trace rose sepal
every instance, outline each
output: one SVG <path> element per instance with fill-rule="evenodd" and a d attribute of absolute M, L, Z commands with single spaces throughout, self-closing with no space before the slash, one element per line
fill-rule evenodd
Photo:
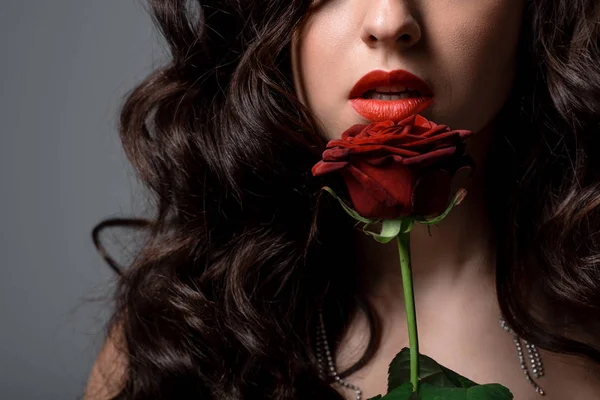
<path fill-rule="evenodd" d="M 357 221 L 364 223 L 362 229 L 364 233 L 371 236 L 380 243 L 387 243 L 396 238 L 400 233 L 409 233 L 414 225 L 414 219 L 412 218 L 375 220 L 368 219 L 363 217 L 347 205 L 345 203 L 330 187 L 325 186 L 321 189 L 331 194 L 341 205 L 347 214 Z M 381 228 L 379 232 L 375 232 L 367 228 L 371 225 L 375 225 L 381 223 Z"/>
<path fill-rule="evenodd" d="M 444 219 L 445 219 L 452 209 L 463 201 L 467 193 L 466 189 L 460 188 L 453 197 L 453 198 L 444 212 L 437 216 L 433 218 L 427 219 L 416 219 L 416 222 L 426 225 L 434 225 L 440 223 Z"/>
<path fill-rule="evenodd" d="M 406 218 L 402 219 L 388 220 L 384 220 L 380 223 L 382 224 L 380 233 L 376 233 L 367 229 L 368 224 L 363 227 L 363 232 L 371 236 L 380 243 L 387 243 L 396 238 L 400 234 L 409 233 L 414 225 L 414 220 L 410 218 Z"/>
<path fill-rule="evenodd" d="M 377 241 L 381 243 L 388 243 L 402 233 L 409 233 L 416 222 L 426 225 L 434 225 L 439 223 L 446 218 L 452 209 L 463 201 L 467 193 L 465 189 L 459 189 L 453 197 L 445 211 L 437 216 L 429 219 L 423 218 L 406 217 L 399 219 L 381 219 L 373 220 L 363 217 L 350 207 L 327 185 L 321 188 L 331 194 L 340 204 L 348 215 L 357 221 L 364 223 L 362 231 L 371 236 Z M 367 228 L 371 225 L 375 225 L 381 223 L 381 228 L 380 232 L 375 232 Z"/>
<path fill-rule="evenodd" d="M 361 216 L 353 209 L 346 205 L 344 201 L 328 186 L 325 186 L 321 189 L 326 191 L 332 195 L 340 204 L 347 213 L 354 219 L 360 222 L 367 224 L 374 224 L 380 221 L 378 220 L 373 220 L 365 218 Z"/>

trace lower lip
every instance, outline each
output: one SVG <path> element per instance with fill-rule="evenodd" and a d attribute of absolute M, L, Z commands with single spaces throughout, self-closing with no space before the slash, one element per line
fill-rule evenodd
<path fill-rule="evenodd" d="M 350 100 L 351 105 L 356 111 L 360 115 L 370 121 L 375 122 L 390 120 L 397 122 L 402 120 L 412 115 L 422 112 L 433 104 L 433 97 L 421 97 L 417 98 L 409 98 L 394 100 L 380 100 L 356 98 Z"/>

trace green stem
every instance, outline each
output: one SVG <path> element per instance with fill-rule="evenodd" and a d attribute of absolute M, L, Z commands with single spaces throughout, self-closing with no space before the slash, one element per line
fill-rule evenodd
<path fill-rule="evenodd" d="M 412 282 L 412 278 L 410 252 L 410 232 L 405 233 L 400 233 L 397 237 L 401 268 L 403 286 L 409 337 L 410 357 L 410 368 L 411 382 L 413 386 L 413 392 L 418 392 L 419 366 L 419 358 L 418 341 L 415 306 L 414 301 L 414 294 Z"/>

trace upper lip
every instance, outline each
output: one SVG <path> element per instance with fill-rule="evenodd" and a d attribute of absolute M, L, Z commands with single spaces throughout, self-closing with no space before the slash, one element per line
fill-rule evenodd
<path fill-rule="evenodd" d="M 410 72 L 403 70 L 394 70 L 390 71 L 378 70 L 372 70 L 357 81 L 350 93 L 350 98 L 358 98 L 363 96 L 367 91 L 376 89 L 377 87 L 398 86 L 406 87 L 410 90 L 417 90 L 424 96 L 431 96 L 433 95 L 431 90 L 425 82 Z"/>

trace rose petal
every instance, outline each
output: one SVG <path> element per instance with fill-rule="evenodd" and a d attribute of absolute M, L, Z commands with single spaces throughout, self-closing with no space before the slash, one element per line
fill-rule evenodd
<path fill-rule="evenodd" d="M 392 121 L 384 121 L 380 122 L 377 122 L 373 124 L 369 125 L 362 130 L 360 136 L 378 136 L 386 133 L 384 132 L 389 132 L 389 128 L 395 127 L 395 123 Z"/>
<path fill-rule="evenodd" d="M 324 161 L 343 161 L 347 159 L 349 152 L 350 154 L 350 149 L 346 148 L 336 148 L 332 149 L 329 149 L 323 152 L 323 157 L 322 157 Z"/>
<path fill-rule="evenodd" d="M 382 166 L 374 166 L 364 162 L 359 161 L 353 164 L 353 168 L 349 168 L 356 177 L 360 176 L 363 180 L 368 177 L 372 189 L 375 185 L 384 192 L 378 191 L 373 195 L 387 207 L 391 207 L 396 209 L 396 215 L 399 212 L 409 212 L 411 208 L 411 197 L 414 180 L 414 175 L 412 171 L 400 163 L 394 163 Z"/>
<path fill-rule="evenodd" d="M 398 122 L 397 123 L 398 126 L 414 126 L 416 122 L 421 120 L 417 118 L 417 115 L 422 118 L 424 118 L 418 114 L 413 114 L 409 116 Z"/>
<path fill-rule="evenodd" d="M 333 172 L 338 171 L 346 167 L 349 164 L 346 162 L 326 162 L 320 161 L 312 167 L 312 172 L 313 176 L 318 176 L 326 174 Z"/>
<path fill-rule="evenodd" d="M 431 128 L 433 123 L 421 115 L 419 114 L 415 114 L 414 117 L 414 122 L 412 125 L 418 126 L 421 127 Z"/>
<path fill-rule="evenodd" d="M 461 139 L 465 140 L 470 137 L 474 135 L 474 132 L 469 130 L 456 130 L 456 132 L 460 132 L 460 135 Z"/>
<path fill-rule="evenodd" d="M 409 165 L 422 164 L 429 165 L 434 162 L 440 159 L 453 155 L 456 151 L 456 147 L 448 147 L 439 149 L 417 156 L 405 159 L 403 164 Z"/>
<path fill-rule="evenodd" d="M 375 165 L 378 166 L 392 163 L 393 162 L 401 162 L 405 159 L 404 158 L 400 156 L 394 156 L 398 158 L 398 160 L 395 159 L 393 155 L 388 154 L 381 157 L 364 159 L 366 160 L 363 160 L 371 165 Z"/>
<path fill-rule="evenodd" d="M 352 201 L 353 207 L 359 215 L 365 218 L 376 219 L 382 214 L 386 214 L 385 205 L 385 190 L 375 183 L 367 176 L 359 170 L 352 166 L 350 166 L 341 172 L 347 187 Z"/>
<path fill-rule="evenodd" d="M 417 141 L 410 143 L 405 144 L 405 146 L 410 147 L 414 147 L 427 145 L 431 143 L 446 141 L 448 137 L 449 138 L 453 137 L 460 138 L 460 133 L 455 131 L 450 132 L 442 133 L 436 136 L 423 138 Z"/>
<path fill-rule="evenodd" d="M 419 136 L 423 137 L 431 137 L 436 135 L 442 132 L 450 131 L 450 130 L 447 125 L 439 125 L 434 128 L 428 130 L 428 131 L 424 132 Z"/>
<path fill-rule="evenodd" d="M 449 203 L 449 198 L 451 190 L 452 181 L 452 177 L 447 171 L 436 169 L 426 173 L 419 178 L 415 185 L 412 196 L 412 210 L 414 214 L 427 217 L 440 215 L 446 209 Z"/>
<path fill-rule="evenodd" d="M 357 124 L 352 126 L 345 131 L 343 132 L 341 136 L 342 140 L 346 140 L 359 134 L 364 128 L 364 127 L 368 125 L 362 124 Z"/>
<path fill-rule="evenodd" d="M 405 127 L 399 130 L 397 127 L 391 127 L 384 130 L 384 131 L 373 134 L 366 132 L 360 134 L 353 139 L 352 144 L 357 145 L 367 144 L 375 142 L 382 143 L 394 138 L 400 137 L 410 132 L 409 127 Z M 346 141 L 345 143 L 350 143 Z"/>
<path fill-rule="evenodd" d="M 389 146 L 375 145 L 368 146 L 364 146 L 351 148 L 347 148 L 348 154 L 356 155 L 359 154 L 373 152 L 380 152 L 390 154 L 394 154 L 401 155 L 407 157 L 414 157 L 419 155 L 420 153 L 413 151 L 401 148 Z"/>

